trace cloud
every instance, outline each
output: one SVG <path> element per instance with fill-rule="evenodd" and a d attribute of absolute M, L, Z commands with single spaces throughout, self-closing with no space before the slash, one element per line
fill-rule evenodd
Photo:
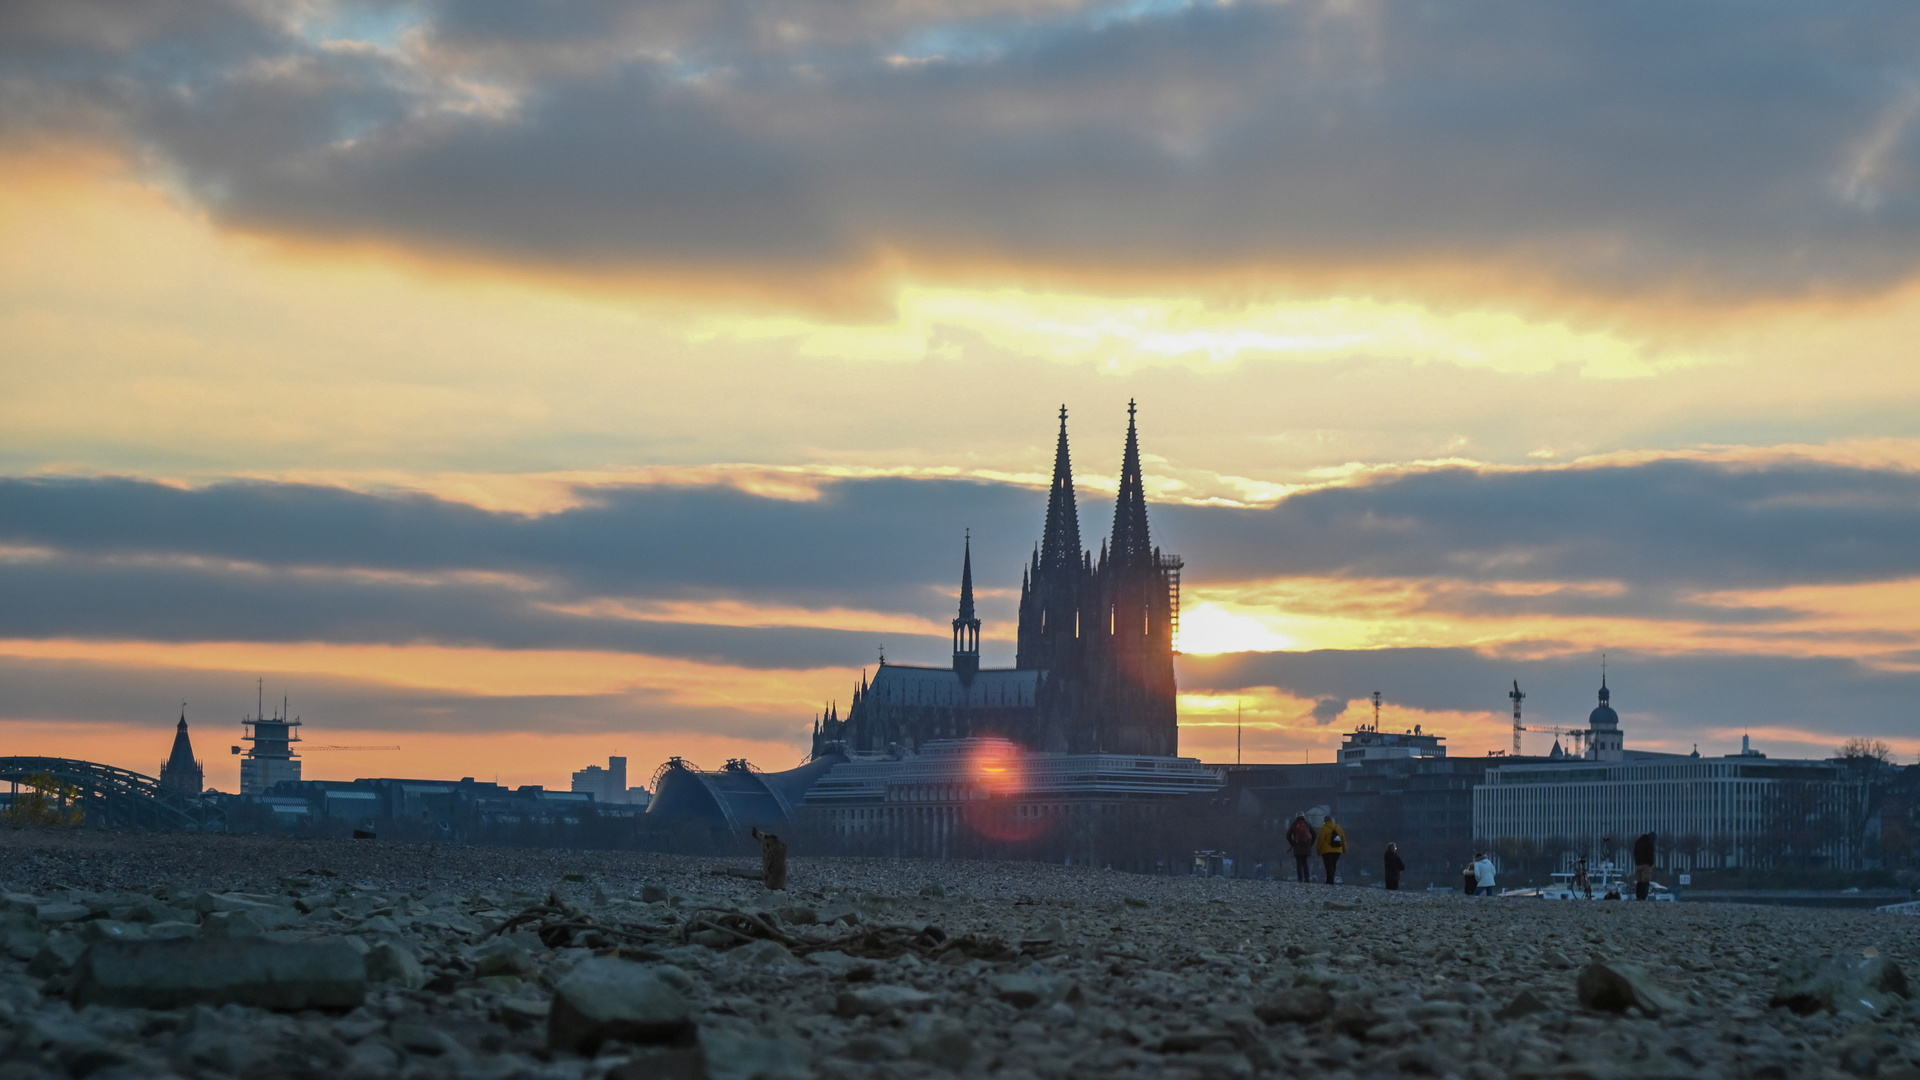
<path fill-rule="evenodd" d="M 1536 610 L 1621 612 L 1669 606 L 1672 590 L 1777 586 L 1795 582 L 1854 582 L 1920 575 L 1920 553 L 1910 541 L 1920 527 L 1920 475 L 1905 470 L 1861 468 L 1788 460 L 1757 465 L 1658 458 L 1636 464 L 1530 469 L 1439 468 L 1386 475 L 1372 482 L 1301 492 L 1266 510 L 1231 512 L 1178 505 L 1155 509 L 1160 530 L 1173 547 L 1205 545 L 1206 558 L 1193 558 L 1190 577 L 1197 582 L 1297 575 L 1456 579 L 1467 582 L 1618 582 L 1634 592 L 1631 605 L 1619 597 L 1578 591 L 1502 597 L 1472 592 L 1470 602 L 1486 612 Z"/>
<path fill-rule="evenodd" d="M 1041 492 L 1007 483 L 886 478 L 821 482 L 814 499 L 768 498 L 727 486 L 604 486 L 580 491 L 580 503 L 548 514 L 503 513 L 426 495 L 365 493 L 311 485 L 240 482 L 193 488 L 113 479 L 0 479 L 1 637 L 440 644 L 510 649 L 611 650 L 760 668 L 811 668 L 856 663 L 886 640 L 896 661 L 941 663 L 957 574 L 957 532 L 970 527 L 991 652 L 1007 650 L 1018 581 L 1045 508 Z M 1858 621 L 1818 621 L 1852 602 L 1819 590 L 1920 577 L 1920 476 L 1901 471 L 1785 461 L 1762 465 L 1659 459 L 1616 466 L 1511 470 L 1434 469 L 1296 494 L 1268 509 L 1160 504 L 1152 509 L 1157 543 L 1188 558 L 1187 586 L 1218 601 L 1299 607 L 1299 614 L 1329 616 L 1325 596 L 1263 597 L 1267 581 L 1399 581 L 1396 611 L 1487 625 L 1525 619 L 1525 633 L 1552 633 L 1553 620 L 1672 621 L 1739 629 L 1744 641 L 1807 648 L 1824 632 L 1864 641 Z M 1082 498 L 1083 535 L 1097 548 L 1109 501 Z M 1908 630 L 1888 624 L 1876 652 L 1900 647 Z"/>
<path fill-rule="evenodd" d="M 1731 655 L 1662 655 L 1622 648 L 1607 655 L 1612 704 L 1620 713 L 1629 744 L 1684 752 L 1697 741 L 1706 753 L 1720 753 L 1744 731 L 1789 730 L 1837 744 L 1852 735 L 1909 739 L 1911 704 L 1920 694 L 1920 670 L 1880 671 L 1840 658 Z M 1327 650 L 1180 658 L 1178 673 L 1183 693 L 1218 694 L 1271 685 L 1295 696 L 1342 702 L 1361 700 L 1377 688 L 1385 697 L 1384 723 L 1392 727 L 1397 709 L 1486 715 L 1504 723 L 1509 709 L 1506 693 L 1516 678 L 1526 693 L 1526 722 L 1532 726 L 1585 727 L 1600 681 L 1600 656 L 1509 657 L 1474 649 Z"/>
<path fill-rule="evenodd" d="M 817 275 L 900 263 L 930 267 L 1008 266 L 1176 282 L 1228 268 L 1304 275 L 1345 268 L 1482 267 L 1608 293 L 1683 292 L 1720 299 L 1885 288 L 1917 269 L 1920 142 L 1907 118 L 1920 11 L 1892 0 L 1848 4 L 1845 18 L 1801 5 L 1594 5 L 1544 9 L 1508 0 L 1416 7 L 1324 2 L 1155 5 L 979 4 L 542 4 L 535 19 L 520 5 L 342 6 L 330 18 L 275 23 L 244 7 L 72 5 L 30 0 L 0 25 L 0 53 L 16 76 L 0 84 L 0 105 L 36 130 L 114 128 L 228 225 L 329 241 L 354 237 L 511 265 L 775 278 L 796 291 Z"/>
<path fill-rule="evenodd" d="M 1349 703 L 1344 698 L 1324 697 L 1315 702 L 1311 714 L 1316 724 L 1323 725 L 1332 723 L 1347 711 Z"/>

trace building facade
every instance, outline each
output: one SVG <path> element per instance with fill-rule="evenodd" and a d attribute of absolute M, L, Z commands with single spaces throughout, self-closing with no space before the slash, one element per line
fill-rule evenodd
<path fill-rule="evenodd" d="M 1112 532 L 1097 556 L 1082 549 L 1064 408 L 1061 415 L 1051 489 L 1040 543 L 1023 575 L 1015 668 L 982 670 L 979 649 L 981 623 L 974 604 L 969 540 L 964 547 L 961 592 L 950 666 L 936 668 L 885 663 L 884 657 L 871 682 L 863 675 L 844 720 L 833 707 L 814 725 L 813 752 L 885 753 L 914 751 L 936 740 L 994 737 L 1037 751 L 1172 756 L 1179 750 L 1172 648 L 1177 627 L 1180 560 L 1153 547 L 1148 523 L 1134 409 L 1131 403 Z"/>
<path fill-rule="evenodd" d="M 241 760 L 241 794 L 264 795 L 281 783 L 301 781 L 302 764 L 293 745 L 301 741 L 297 729 L 303 725 L 298 718 L 289 719 L 285 700 L 281 711 L 267 718 L 262 707 L 254 717 L 243 718 L 243 741 L 252 743 Z M 235 746 L 234 753 L 241 753 L 241 747 Z"/>
<path fill-rule="evenodd" d="M 592 795 L 596 805 L 627 805 L 645 807 L 651 798 L 645 787 L 628 787 L 627 758 L 623 756 L 612 756 L 605 768 L 593 764 L 571 775 L 571 792 Z"/>
<path fill-rule="evenodd" d="M 1169 832 L 1170 816 L 1187 798 L 1218 790 L 1223 782 L 1220 770 L 1193 759 L 1152 755 L 1035 753 L 1002 738 L 934 740 L 909 757 L 844 760 L 818 779 L 806 793 L 799 817 L 810 850 L 928 858 L 1037 858 L 1137 868 L 1190 853 L 1191 836 Z M 1155 833 L 1167 833 L 1168 843 L 1155 846 Z"/>
<path fill-rule="evenodd" d="M 1635 837 L 1650 831 L 1659 835 L 1660 866 L 1675 869 L 1817 864 L 1845 870 L 1859 866 L 1868 790 L 1857 773 L 1833 762 L 1769 760 L 1754 753 L 1711 759 L 1677 756 L 1656 760 L 1574 760 L 1491 769 L 1473 792 L 1474 836 L 1491 844 L 1525 842 L 1548 854 L 1563 852 L 1563 862 L 1581 854 L 1593 861 L 1621 859 Z"/>

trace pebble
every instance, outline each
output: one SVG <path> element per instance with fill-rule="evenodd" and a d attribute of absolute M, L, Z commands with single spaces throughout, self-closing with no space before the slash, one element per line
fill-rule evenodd
<path fill-rule="evenodd" d="M 859 1080 L 1269 1077 L 1829 1077 L 1920 1080 L 1920 1012 L 1904 1001 L 1920 957 L 1920 920 L 1862 912 L 1679 904 L 1517 902 L 1334 886 L 1146 877 L 1071 866 L 792 857 L 790 890 L 777 895 L 727 870 L 754 867 L 755 860 L 287 838 L 0 828 L 0 1079 L 161 1076 L 606 1080 Z M 217 993 L 187 977 L 193 963 L 144 983 L 136 1006 L 105 992 L 115 950 L 251 950 L 277 959 L 329 947 L 358 994 L 300 999 L 276 983 L 232 978 Z M 759 912 L 783 938 L 715 948 L 679 936 L 688 916 L 707 910 Z M 492 932 L 552 897 L 579 927 L 543 942 L 538 922 Z M 923 943 L 905 954 L 870 948 L 868 937 Z M 1868 1016 L 1845 1005 L 1864 991 L 1883 1004 Z"/>

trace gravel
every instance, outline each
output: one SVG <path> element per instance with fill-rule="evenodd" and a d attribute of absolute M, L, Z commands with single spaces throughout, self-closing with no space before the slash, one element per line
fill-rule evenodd
<path fill-rule="evenodd" d="M 1699 904 L 1562 903 L 1309 885 L 1145 877 L 1052 865 L 791 857 L 789 891 L 772 892 L 735 872 L 754 868 L 747 860 L 281 838 L 0 828 L 0 1080 L 46 1077 L 381 1077 L 771 1080 L 853 1077 L 1450 1077 L 1920 1077 L 1920 1011 L 1907 1004 L 1905 974 L 1920 974 L 1920 919 L 1863 912 Z M 348 945 L 364 959 L 365 994 L 331 1009 L 267 1009 L 244 995 L 167 1009 L 73 1004 L 109 960 L 238 949 L 273 970 L 274 950 L 307 950 Z M 1824 1006 L 1860 995 L 1819 988 L 1868 979 L 1875 1008 Z"/>

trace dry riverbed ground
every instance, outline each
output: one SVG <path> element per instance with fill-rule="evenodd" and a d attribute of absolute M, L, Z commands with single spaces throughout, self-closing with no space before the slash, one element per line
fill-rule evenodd
<path fill-rule="evenodd" d="M 795 851 L 789 891 L 772 894 L 743 876 L 749 862 L 649 855 L 66 830 L 0 829 L 0 1080 L 52 1077 L 500 1077 L 606 1078 L 1072 1077 L 1920 1077 L 1920 1012 L 1906 1002 L 1902 972 L 1920 977 L 1920 919 L 1858 912 L 1694 904 L 1552 903 L 1322 886 L 1161 878 L 1044 865 L 809 858 Z"/>

